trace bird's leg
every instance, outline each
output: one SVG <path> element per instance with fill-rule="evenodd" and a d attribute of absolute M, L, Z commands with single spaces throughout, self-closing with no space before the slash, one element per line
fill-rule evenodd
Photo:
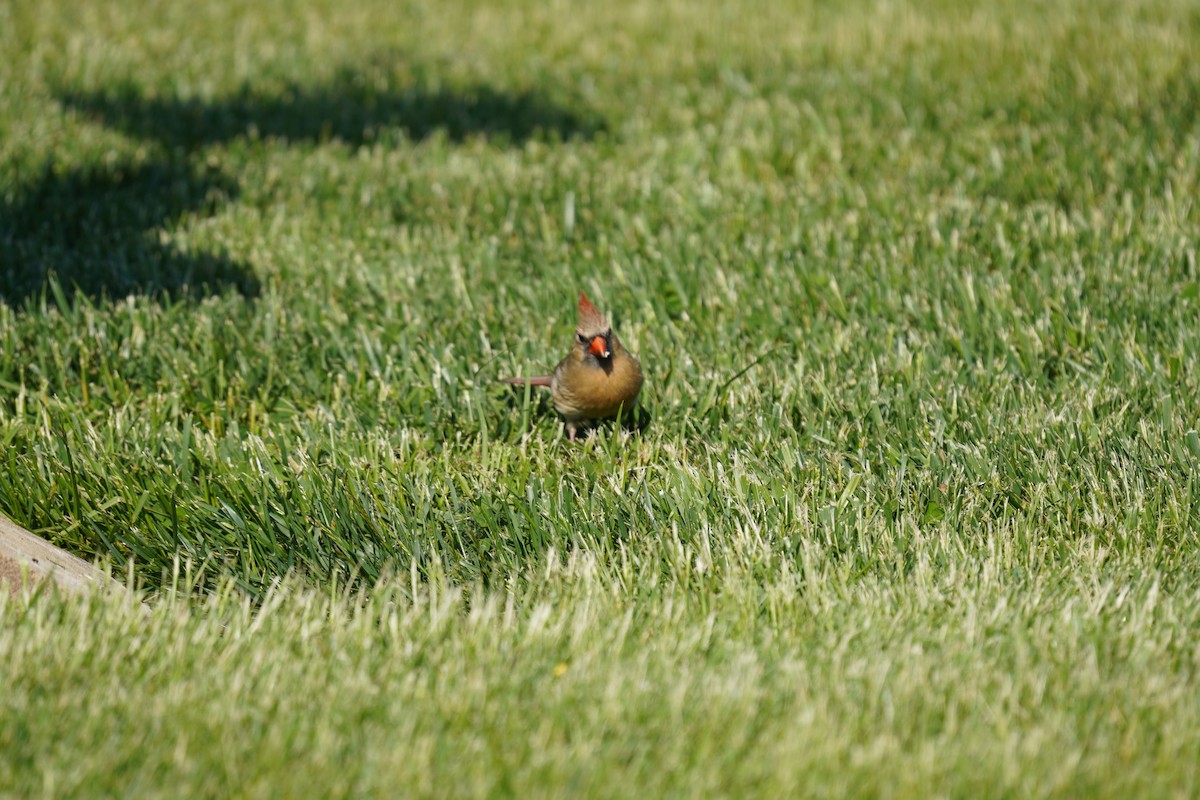
<path fill-rule="evenodd" d="M 576 438 L 576 426 L 574 422 L 569 422 L 566 424 L 569 440 L 570 442 L 574 442 Z"/>

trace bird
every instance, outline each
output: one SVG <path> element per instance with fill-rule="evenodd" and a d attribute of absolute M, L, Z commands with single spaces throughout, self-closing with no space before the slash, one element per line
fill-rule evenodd
<path fill-rule="evenodd" d="M 631 413 L 643 384 L 643 373 L 638 359 L 623 347 L 608 321 L 581 290 L 578 302 L 578 321 L 571 351 L 557 365 L 550 376 L 500 378 L 503 383 L 549 388 L 555 408 L 564 419 L 569 440 L 574 443 L 579 427 L 593 421 Z"/>

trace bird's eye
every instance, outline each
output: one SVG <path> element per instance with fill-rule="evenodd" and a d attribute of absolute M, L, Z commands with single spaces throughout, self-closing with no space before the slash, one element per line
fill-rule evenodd
<path fill-rule="evenodd" d="M 577 333 L 576 336 L 578 342 L 584 345 L 588 344 L 588 340 L 586 336 L 581 333 Z"/>

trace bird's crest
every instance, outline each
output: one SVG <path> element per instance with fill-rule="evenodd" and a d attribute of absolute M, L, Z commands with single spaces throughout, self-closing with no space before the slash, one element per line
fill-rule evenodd
<path fill-rule="evenodd" d="M 609 326 L 607 320 L 590 301 L 583 292 L 580 292 L 578 306 L 578 330 L 583 334 L 604 332 Z"/>

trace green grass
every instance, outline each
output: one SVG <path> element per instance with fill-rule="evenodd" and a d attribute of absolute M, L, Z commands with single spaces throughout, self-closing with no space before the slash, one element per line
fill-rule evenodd
<path fill-rule="evenodd" d="M 0 796 L 1062 796 L 1191 796 L 1200 791 L 1200 278 L 1196 256 L 1200 183 L 1200 14 L 1189 2 L 815 3 L 468 3 L 61 3 L 20 0 L 0 7 L 0 424 L 0 512 L 82 557 L 107 559 L 147 599 L 0 599 Z M 641 432 L 605 427 L 570 446 L 549 404 L 492 380 L 549 368 L 567 347 L 580 288 L 607 310 L 648 373 Z"/>

